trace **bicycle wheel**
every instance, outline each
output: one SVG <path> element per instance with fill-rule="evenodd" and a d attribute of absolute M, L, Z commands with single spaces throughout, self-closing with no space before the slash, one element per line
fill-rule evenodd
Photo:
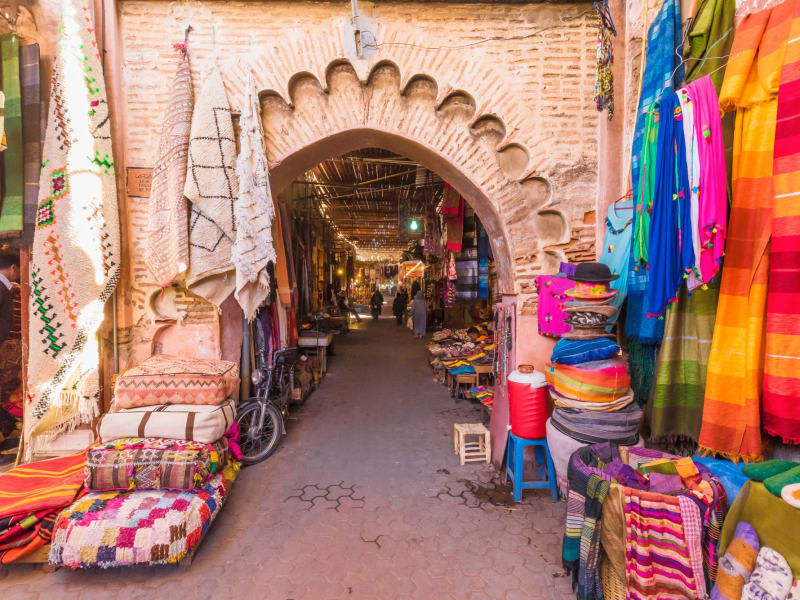
<path fill-rule="evenodd" d="M 253 465 L 266 459 L 275 451 L 280 444 L 283 426 L 281 413 L 269 402 L 265 408 L 264 422 L 260 430 L 256 430 L 260 416 L 261 408 L 259 404 L 253 404 L 245 408 L 236 416 L 240 431 L 239 443 L 243 456 L 242 461 L 244 465 Z"/>

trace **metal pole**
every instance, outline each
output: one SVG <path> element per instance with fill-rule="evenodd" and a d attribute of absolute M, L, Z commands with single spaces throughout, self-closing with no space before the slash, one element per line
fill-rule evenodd
<path fill-rule="evenodd" d="M 354 38 L 357 58 L 363 58 L 361 38 L 361 33 L 359 19 L 358 0 L 351 0 L 352 14 L 352 19 L 351 19 L 354 29 Z"/>

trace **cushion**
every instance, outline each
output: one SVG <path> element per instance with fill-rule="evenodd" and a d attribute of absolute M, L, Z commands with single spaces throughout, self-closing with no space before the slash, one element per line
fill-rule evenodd
<path fill-rule="evenodd" d="M 553 349 L 550 362 L 571 365 L 592 361 L 610 358 L 618 354 L 620 350 L 620 346 L 612 340 L 607 338 L 599 338 L 588 340 L 570 340 L 562 339 L 557 342 Z"/>
<path fill-rule="evenodd" d="M 235 419 L 235 405 L 230 399 L 217 406 L 177 404 L 139 407 L 120 410 L 103 415 L 99 425 L 99 437 L 102 442 L 107 442 L 122 438 L 137 437 L 153 437 L 195 441 L 210 444 L 222 438 Z"/>
<path fill-rule="evenodd" d="M 228 445 L 224 437 L 213 444 L 205 444 L 197 442 L 159 438 L 125 438 L 95 445 L 89 449 L 85 469 L 85 487 L 90 490 L 166 489 L 189 490 L 203 487 L 213 474 L 222 470 L 227 459 Z"/>
<path fill-rule="evenodd" d="M 237 363 L 215 359 L 185 358 L 163 354 L 150 357 L 138 366 L 126 371 L 119 376 L 115 385 L 114 398 L 116 408 L 127 408 L 168 404 L 197 404 L 216 405 L 221 403 L 231 396 L 239 383 L 239 372 Z"/>
<path fill-rule="evenodd" d="M 61 513 L 54 528 L 49 560 L 51 565 L 78 568 L 165 564 L 173 564 L 179 561 L 200 541 L 227 498 L 229 484 L 222 473 L 216 473 L 201 490 L 183 491 L 169 490 L 97 491 L 86 494 Z"/>

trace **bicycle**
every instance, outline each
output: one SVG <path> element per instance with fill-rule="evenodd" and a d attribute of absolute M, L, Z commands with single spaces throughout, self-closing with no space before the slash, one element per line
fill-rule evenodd
<path fill-rule="evenodd" d="M 251 379 L 256 388 L 256 394 L 241 404 L 237 412 L 237 421 L 240 432 L 239 442 L 243 457 L 242 462 L 246 465 L 252 465 L 264 460 L 274 453 L 286 431 L 285 424 L 294 385 L 294 368 L 298 352 L 297 348 L 287 348 L 273 352 L 273 363 L 270 367 L 266 358 L 266 351 L 262 348 L 259 353 L 259 366 L 252 372 Z"/>

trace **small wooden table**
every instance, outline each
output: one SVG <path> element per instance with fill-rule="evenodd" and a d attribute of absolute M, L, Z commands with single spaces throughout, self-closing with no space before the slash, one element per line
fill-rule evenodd
<path fill-rule="evenodd" d="M 303 348 L 313 348 L 318 356 L 321 352 L 321 358 L 320 362 L 321 370 L 321 374 L 324 375 L 327 370 L 327 348 L 333 340 L 333 334 L 331 333 L 324 334 L 320 333 L 313 335 L 307 334 L 301 335 L 298 339 L 298 347 Z"/>

